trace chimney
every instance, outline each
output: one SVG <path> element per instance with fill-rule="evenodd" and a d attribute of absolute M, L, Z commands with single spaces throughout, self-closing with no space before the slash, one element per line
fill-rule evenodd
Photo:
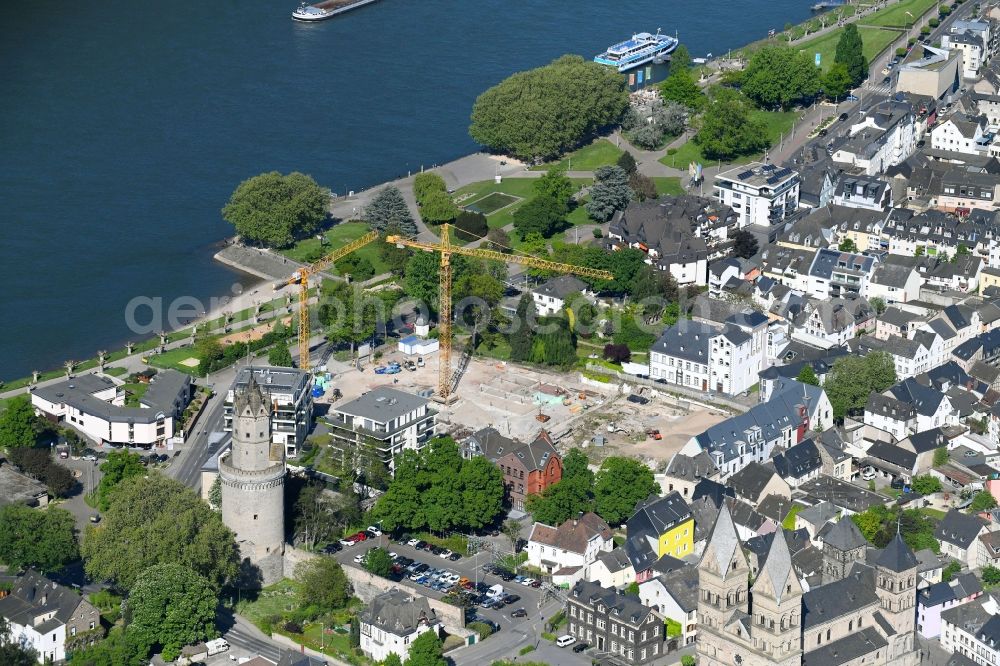
<path fill-rule="evenodd" d="M 581 520 L 583 516 L 583 512 L 579 511 L 577 516 L 574 520 L 573 525 L 574 523 L 574 527 L 578 524 L 579 520 Z"/>

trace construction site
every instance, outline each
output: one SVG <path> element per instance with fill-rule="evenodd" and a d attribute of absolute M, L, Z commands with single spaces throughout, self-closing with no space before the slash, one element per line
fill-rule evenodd
<path fill-rule="evenodd" d="M 586 380 L 577 372 L 560 373 L 526 368 L 490 359 L 473 357 L 469 362 L 450 404 L 439 403 L 438 432 L 460 438 L 485 427 L 494 427 L 504 435 L 521 440 L 533 439 L 544 428 L 562 449 L 584 447 L 593 463 L 611 455 L 628 455 L 645 460 L 658 469 L 693 436 L 729 416 L 725 411 L 695 404 L 649 387 L 623 386 L 621 382 L 604 383 Z M 333 375 L 332 381 L 343 393 L 335 402 L 349 401 L 379 386 L 389 386 L 431 398 L 438 379 L 437 353 L 424 357 L 424 365 L 392 375 L 376 375 L 370 367 L 360 370 L 347 363 L 327 362 L 327 370 Z M 398 351 L 382 356 L 380 363 L 399 363 L 406 367 L 407 356 Z M 316 400 L 322 404 L 332 402 L 328 394 Z"/>

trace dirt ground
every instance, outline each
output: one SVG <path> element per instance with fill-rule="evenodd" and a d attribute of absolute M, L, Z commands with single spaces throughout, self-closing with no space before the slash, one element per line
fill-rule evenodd
<path fill-rule="evenodd" d="M 460 434 L 491 426 L 511 437 L 523 440 L 534 438 L 543 427 L 556 438 L 560 448 L 584 446 L 594 463 L 610 455 L 627 455 L 641 458 L 659 470 L 693 436 L 726 418 L 725 413 L 695 408 L 668 395 L 647 391 L 648 404 L 642 405 L 629 401 L 612 387 L 582 386 L 577 373 L 557 373 L 526 369 L 487 359 L 473 359 L 457 389 L 457 401 L 450 405 L 437 404 L 439 431 Z M 436 389 L 438 376 L 436 353 L 424 358 L 425 366 L 414 371 L 405 370 L 395 375 L 376 375 L 370 364 L 360 372 L 348 364 L 330 360 L 326 368 L 334 375 L 333 384 L 344 393 L 339 403 L 347 402 L 376 387 L 389 385 L 411 393 Z M 384 356 L 376 366 L 393 361 L 402 362 L 408 357 L 399 351 Z M 645 436 L 648 429 L 659 429 L 663 438 L 658 441 Z M 607 432 L 609 422 L 629 432 Z M 595 446 L 594 436 L 604 436 L 604 446 Z M 535 418 L 540 412 L 550 418 L 544 423 Z M 325 395 L 319 402 L 330 401 Z M 551 395 L 561 389 L 562 395 Z M 538 405 L 539 397 L 546 404 Z"/>
<path fill-rule="evenodd" d="M 275 322 L 268 322 L 254 327 L 241 330 L 220 338 L 221 344 L 228 345 L 237 342 L 245 343 L 251 340 L 256 341 L 272 330 Z M 286 317 L 283 322 L 286 326 L 290 325 L 291 317 Z"/>

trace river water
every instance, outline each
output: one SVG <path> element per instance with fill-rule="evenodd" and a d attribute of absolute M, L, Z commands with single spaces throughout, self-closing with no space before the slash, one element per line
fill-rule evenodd
<path fill-rule="evenodd" d="M 694 57 L 737 47 L 808 16 L 810 0 L 719 0 L 697 3 L 668 0 L 596 1 L 590 0 L 387 0 L 319 24 L 298 24 L 289 18 L 295 0 L 180 0 L 163 4 L 113 0 L 44 5 L 25 0 L 0 2 L 0 221 L 0 265 L 5 283 L 0 291 L 0 379 L 11 379 L 135 339 L 125 324 L 125 307 L 135 296 L 208 298 L 228 293 L 235 281 L 248 280 L 211 260 L 218 242 L 231 232 L 218 213 L 238 181 L 265 170 L 304 171 L 335 192 L 365 188 L 419 167 L 447 161 L 476 150 L 466 131 L 475 95 L 515 71 L 541 65 L 565 53 L 593 54 L 639 30 L 677 32 Z"/>

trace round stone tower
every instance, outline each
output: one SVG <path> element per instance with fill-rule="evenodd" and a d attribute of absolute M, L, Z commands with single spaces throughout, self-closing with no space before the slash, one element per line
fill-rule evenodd
<path fill-rule="evenodd" d="M 234 396 L 231 451 L 219 460 L 222 497 L 222 517 L 225 524 L 235 532 L 243 561 L 244 584 L 270 584 L 283 578 L 284 530 L 284 481 L 286 472 L 283 446 L 271 442 L 270 406 L 267 398 L 252 373 L 246 388 L 236 390 Z"/>

